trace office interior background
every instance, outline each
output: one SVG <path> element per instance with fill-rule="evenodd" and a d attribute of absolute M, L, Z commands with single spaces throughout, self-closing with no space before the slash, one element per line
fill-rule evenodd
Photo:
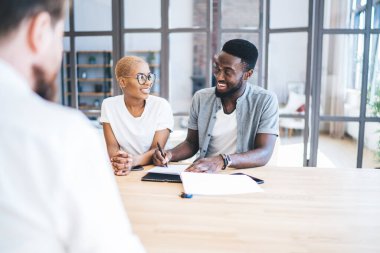
<path fill-rule="evenodd" d="M 257 45 L 260 55 L 251 83 L 267 88 L 277 95 L 280 105 L 280 140 L 274 159 L 277 164 L 283 166 L 305 166 L 375 168 L 380 166 L 380 55 L 379 51 L 380 15 L 380 0 L 138 0 L 72 0 L 67 12 L 65 27 L 63 62 L 59 78 L 60 88 L 59 103 L 82 110 L 99 128 L 98 120 L 102 100 L 107 97 L 122 94 L 113 75 L 113 68 L 118 59 L 126 55 L 138 55 L 146 60 L 158 78 L 151 92 L 169 100 L 175 116 L 175 130 L 171 135 L 169 145 L 174 145 L 185 138 L 188 112 L 194 92 L 202 88 L 214 86 L 211 72 L 212 56 L 219 51 L 224 42 L 233 38 L 245 38 Z"/>

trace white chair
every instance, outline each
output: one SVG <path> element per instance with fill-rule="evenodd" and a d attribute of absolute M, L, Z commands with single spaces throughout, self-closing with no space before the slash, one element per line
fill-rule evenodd
<path fill-rule="evenodd" d="M 305 108 L 305 95 L 296 93 L 294 91 L 290 91 L 289 94 L 288 101 L 285 107 L 279 109 L 279 114 L 304 114 Z M 279 122 L 280 130 L 283 129 L 287 132 L 287 136 L 291 136 L 293 132 L 293 130 L 299 130 L 304 128 L 304 119 L 298 118 L 280 118 Z"/>

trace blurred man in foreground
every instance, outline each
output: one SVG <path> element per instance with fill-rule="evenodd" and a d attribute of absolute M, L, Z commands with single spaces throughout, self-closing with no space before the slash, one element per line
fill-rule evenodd
<path fill-rule="evenodd" d="M 63 20 L 66 0 L 0 0 L 0 99 L 1 103 L 0 110 L 1 119 L 0 134 L 0 252 L 37 252 L 41 253 L 64 252 L 144 252 L 139 240 L 133 234 L 120 199 L 115 181 L 104 150 L 96 132 L 82 114 L 48 101 L 54 99 L 56 87 L 55 80 L 60 65 L 62 52 Z"/>

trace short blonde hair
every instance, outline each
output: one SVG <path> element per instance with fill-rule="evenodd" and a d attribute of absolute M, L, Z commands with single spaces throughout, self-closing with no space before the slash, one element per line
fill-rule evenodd
<path fill-rule="evenodd" d="M 130 75 L 130 73 L 134 65 L 138 63 L 145 63 L 147 62 L 143 59 L 139 57 L 135 56 L 124 56 L 124 57 L 120 59 L 117 63 L 115 67 L 115 72 L 116 78 L 118 81 L 121 77 Z"/>

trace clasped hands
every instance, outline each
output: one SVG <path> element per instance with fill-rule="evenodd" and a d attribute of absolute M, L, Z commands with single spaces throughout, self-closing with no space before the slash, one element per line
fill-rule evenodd
<path fill-rule="evenodd" d="M 114 170 L 114 174 L 118 176 L 123 176 L 128 175 L 133 165 L 133 159 L 132 155 L 127 153 L 127 152 L 119 150 L 115 155 L 111 157 L 111 163 Z"/>
<path fill-rule="evenodd" d="M 215 156 L 213 157 L 209 157 L 197 160 L 192 164 L 184 171 L 188 172 L 207 173 L 213 173 L 222 170 L 222 169 L 224 165 L 224 161 L 222 157 L 220 156 Z M 169 151 L 163 151 L 164 155 L 163 157 L 160 152 L 157 148 L 153 155 L 153 163 L 158 166 L 163 166 L 167 164 L 172 158 L 172 153 Z"/>
<path fill-rule="evenodd" d="M 204 158 L 198 160 L 192 164 L 185 170 L 186 172 L 209 173 L 213 173 L 219 171 L 223 168 L 224 164 L 223 158 L 220 156 L 215 156 L 213 157 Z M 111 163 L 114 170 L 114 174 L 118 176 L 124 176 L 128 174 L 133 166 L 133 156 L 124 151 L 119 150 L 115 155 L 111 157 Z M 157 148 L 154 153 L 152 158 L 155 165 L 159 166 L 163 166 L 167 164 L 172 158 L 172 153 L 169 151 L 163 151 L 164 155 L 163 157 L 160 152 Z"/>

